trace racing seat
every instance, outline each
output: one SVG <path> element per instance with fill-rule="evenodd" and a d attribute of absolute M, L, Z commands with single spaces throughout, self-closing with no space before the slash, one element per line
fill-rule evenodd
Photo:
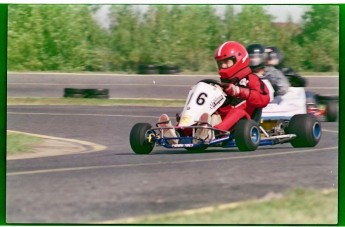
<path fill-rule="evenodd" d="M 261 121 L 262 109 L 263 108 L 258 108 L 256 109 L 255 110 L 251 116 L 251 119 L 258 123 L 259 125 Z"/>

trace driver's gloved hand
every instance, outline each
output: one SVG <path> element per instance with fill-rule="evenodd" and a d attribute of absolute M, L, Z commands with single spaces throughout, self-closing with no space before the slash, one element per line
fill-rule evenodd
<path fill-rule="evenodd" d="M 228 95 L 235 97 L 239 97 L 244 99 L 248 99 L 250 92 L 251 91 L 247 88 L 240 87 L 233 84 L 229 84 L 224 90 Z"/>

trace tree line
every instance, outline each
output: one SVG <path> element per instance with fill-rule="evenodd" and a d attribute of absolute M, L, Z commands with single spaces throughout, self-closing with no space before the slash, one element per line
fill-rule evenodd
<path fill-rule="evenodd" d="M 140 64 L 177 65 L 184 71 L 203 72 L 214 72 L 216 68 L 213 56 L 218 45 L 229 40 L 236 40 L 246 46 L 252 43 L 260 43 L 264 45 L 274 45 L 281 49 L 285 57 L 285 63 L 298 71 L 339 71 L 339 10 L 337 5 L 310 5 L 303 15 L 300 23 L 295 24 L 290 17 L 287 23 L 281 24 L 273 23 L 273 17 L 260 5 L 244 5 L 241 12 L 235 13 L 233 5 L 224 5 L 225 14 L 220 16 L 212 5 L 149 5 L 145 11 L 133 5 L 111 5 L 109 13 L 110 26 L 107 30 L 99 24 L 94 16 L 100 6 L 94 5 L 9 5 L 8 16 L 8 70 L 53 71 L 101 71 L 134 73 Z"/>

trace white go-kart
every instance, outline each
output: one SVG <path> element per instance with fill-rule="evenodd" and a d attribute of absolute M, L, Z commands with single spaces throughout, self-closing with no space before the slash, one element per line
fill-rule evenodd
<path fill-rule="evenodd" d="M 314 115 L 306 113 L 305 103 L 303 104 L 305 98 L 304 89 L 298 90 L 291 89 L 288 95 L 278 100 L 272 97 L 269 105 L 265 108 L 256 110 L 250 119 L 243 118 L 238 121 L 235 126 L 227 131 L 219 130 L 208 125 L 198 125 L 201 114 L 206 113 L 211 115 L 215 113 L 217 109 L 223 105 L 227 97 L 217 80 L 207 79 L 199 82 L 190 89 L 184 108 L 177 118 L 178 125 L 169 127 L 160 127 L 157 121 L 154 128 L 150 123 L 136 123 L 132 128 L 130 134 L 130 145 L 135 154 L 149 154 L 153 150 L 155 146 L 162 146 L 166 148 L 184 148 L 189 151 L 203 151 L 209 147 L 228 148 L 237 147 L 239 151 L 254 151 L 260 146 L 277 145 L 275 144 L 289 143 L 294 147 L 313 147 L 317 145 L 320 140 L 322 133 L 320 123 Z M 203 140 L 195 136 L 198 128 L 208 129 L 213 131 L 215 136 L 210 140 Z M 165 137 L 162 130 L 175 129 L 177 137 Z M 266 85 L 272 89 L 270 83 Z M 186 131 L 191 132 L 184 136 Z M 179 142 L 171 143 L 172 140 Z M 303 103 L 300 105 L 295 102 Z"/>

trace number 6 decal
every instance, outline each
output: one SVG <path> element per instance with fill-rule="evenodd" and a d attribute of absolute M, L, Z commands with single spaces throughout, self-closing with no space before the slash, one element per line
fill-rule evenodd
<path fill-rule="evenodd" d="M 205 98 L 207 98 L 207 94 L 205 93 L 200 93 L 196 101 L 198 105 L 203 105 L 205 102 Z"/>

